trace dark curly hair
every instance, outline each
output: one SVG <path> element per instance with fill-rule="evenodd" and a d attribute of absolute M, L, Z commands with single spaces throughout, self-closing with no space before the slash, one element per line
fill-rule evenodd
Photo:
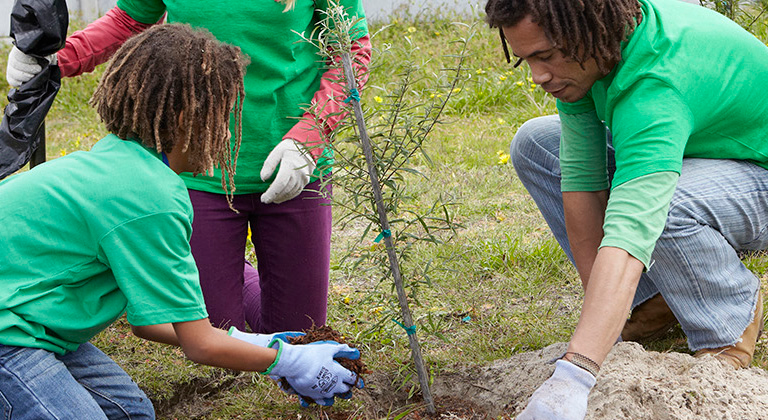
<path fill-rule="evenodd" d="M 124 139 L 137 138 L 146 146 L 161 152 L 169 152 L 178 147 L 190 151 L 189 160 L 195 174 L 208 172 L 216 166 L 222 169 L 222 187 L 227 191 L 230 203 L 235 186 L 233 180 L 241 139 L 242 102 L 244 95 L 243 78 L 248 60 L 237 47 L 219 42 L 207 31 L 180 24 L 166 24 L 155 26 L 127 40 L 111 59 L 97 88 L 90 101 L 109 131 Z M 230 141 L 229 129 L 230 115 L 234 108 L 234 140 Z"/>
<path fill-rule="evenodd" d="M 498 27 L 506 56 L 509 63 L 509 54 L 502 29 L 506 27 L 514 26 L 528 16 L 536 23 L 542 27 L 546 36 L 552 43 L 554 47 L 562 51 L 565 57 L 583 63 L 591 58 L 595 59 L 599 69 L 605 72 L 609 71 L 609 63 L 619 61 L 621 57 L 621 43 L 631 34 L 642 19 L 641 8 L 637 0 L 489 0 L 485 7 L 487 23 L 493 28 Z"/>

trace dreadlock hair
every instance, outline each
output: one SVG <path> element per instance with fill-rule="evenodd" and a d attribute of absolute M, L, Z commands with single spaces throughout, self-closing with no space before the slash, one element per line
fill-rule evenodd
<path fill-rule="evenodd" d="M 545 34 L 554 47 L 562 51 L 565 57 L 582 64 L 593 57 L 599 69 L 605 72 L 610 70 L 609 63 L 621 61 L 621 42 L 628 38 L 642 19 L 641 8 L 637 0 L 488 0 L 485 9 L 487 22 L 491 28 L 498 27 L 504 51 L 509 62 L 509 54 L 502 28 L 516 25 L 527 16 L 543 28 Z"/>
<path fill-rule="evenodd" d="M 284 12 L 286 12 L 291 10 L 294 8 L 296 0 L 275 0 L 280 2 L 285 3 L 286 7 L 285 6 Z"/>
<path fill-rule="evenodd" d="M 155 26 L 127 40 L 112 58 L 90 101 L 109 131 L 124 139 L 138 139 L 147 147 L 154 148 L 158 153 L 169 152 L 179 147 L 184 151 L 189 150 L 189 162 L 195 175 L 203 173 L 212 177 L 214 166 L 221 168 L 221 182 L 231 206 L 234 189 L 234 176 L 241 140 L 242 122 L 243 78 L 248 60 L 236 47 L 219 42 L 207 31 L 180 24 L 164 24 Z M 230 141 L 229 118 L 234 107 L 234 140 Z"/>

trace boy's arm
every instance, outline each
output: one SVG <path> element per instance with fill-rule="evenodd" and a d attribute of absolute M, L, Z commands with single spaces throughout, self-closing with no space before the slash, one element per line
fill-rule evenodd
<path fill-rule="evenodd" d="M 172 324 L 168 323 L 164 324 L 137 326 L 131 325 L 131 329 L 134 335 L 140 338 L 160 343 L 177 346 L 181 346 L 179 342 Z"/>
<path fill-rule="evenodd" d="M 168 323 L 144 326 L 131 326 L 133 333 L 138 337 L 152 341 L 181 347 L 188 358 L 193 361 L 202 364 L 244 371 L 254 371 L 263 372 L 274 362 L 277 352 L 269 348 L 256 346 L 228 335 L 226 331 L 211 326 L 210 321 L 206 318 L 200 320 L 184 322 Z"/>
<path fill-rule="evenodd" d="M 278 352 L 271 348 L 256 346 L 227 335 L 226 331 L 213 327 L 207 318 L 199 320 L 173 323 L 172 328 L 179 344 L 188 358 L 193 361 L 202 364 L 243 371 L 252 371 L 265 372 L 275 360 Z M 168 338 L 165 334 L 170 324 L 161 324 L 157 330 L 163 338 Z"/>

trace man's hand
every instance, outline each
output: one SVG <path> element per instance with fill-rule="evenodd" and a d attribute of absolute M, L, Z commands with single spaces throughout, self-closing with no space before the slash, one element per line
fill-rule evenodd
<path fill-rule="evenodd" d="M 6 72 L 6 78 L 9 84 L 13 87 L 19 87 L 21 84 L 30 80 L 36 75 L 42 71 L 42 68 L 35 57 L 26 54 L 20 50 L 14 45 L 9 53 Z M 53 64 L 56 64 L 57 60 L 55 52 L 45 58 Z"/>
<path fill-rule="evenodd" d="M 280 167 L 274 180 L 266 191 L 262 195 L 260 200 L 264 203 L 274 203 L 278 204 L 296 197 L 308 183 L 315 168 L 315 163 L 309 151 L 297 141 L 290 139 L 285 139 L 280 142 L 270 153 L 266 159 L 260 174 L 263 181 L 269 180 L 279 163 Z"/>
<path fill-rule="evenodd" d="M 536 390 L 531 397 L 525 410 L 518 416 L 516 420 L 583 420 L 586 414 L 588 397 L 590 392 L 596 381 L 595 377 L 587 371 L 565 360 L 557 360 L 554 374 Z"/>
<path fill-rule="evenodd" d="M 247 333 L 240 331 L 234 326 L 229 329 L 228 334 L 232 337 L 262 347 L 268 347 L 271 342 L 275 339 L 281 340 L 287 343 L 289 342 L 288 338 L 306 335 L 301 332 L 291 331 L 269 334 Z"/>
<path fill-rule="evenodd" d="M 359 351 L 344 344 L 339 344 L 333 341 L 316 342 L 304 345 L 290 345 L 278 339 L 271 341 L 269 347 L 278 349 L 278 355 L 270 370 L 264 372 L 272 377 L 285 378 L 293 389 L 283 391 L 299 394 L 301 401 L 301 406 L 309 406 L 307 398 L 323 406 L 332 406 L 336 397 L 348 399 L 352 396 L 352 388 L 357 382 L 357 387 L 362 388 L 363 384 L 356 374 L 342 367 L 334 358 L 358 359 L 360 355 Z"/>

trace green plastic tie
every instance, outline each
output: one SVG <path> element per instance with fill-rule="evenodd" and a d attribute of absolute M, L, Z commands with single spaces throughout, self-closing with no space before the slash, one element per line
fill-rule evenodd
<path fill-rule="evenodd" d="M 408 327 L 407 327 L 403 324 L 394 318 L 391 320 L 401 327 L 406 331 L 407 335 L 414 335 L 416 332 L 416 327 L 415 325 Z"/>
<path fill-rule="evenodd" d="M 379 243 L 383 238 L 386 238 L 391 237 L 391 232 L 389 229 L 385 229 L 376 237 L 374 241 L 375 243 Z"/>
<path fill-rule="evenodd" d="M 359 91 L 355 88 L 353 88 L 352 90 L 351 88 L 349 95 L 344 101 L 344 103 L 349 103 L 352 99 L 353 101 L 353 99 L 360 103 L 360 95 Z"/>

